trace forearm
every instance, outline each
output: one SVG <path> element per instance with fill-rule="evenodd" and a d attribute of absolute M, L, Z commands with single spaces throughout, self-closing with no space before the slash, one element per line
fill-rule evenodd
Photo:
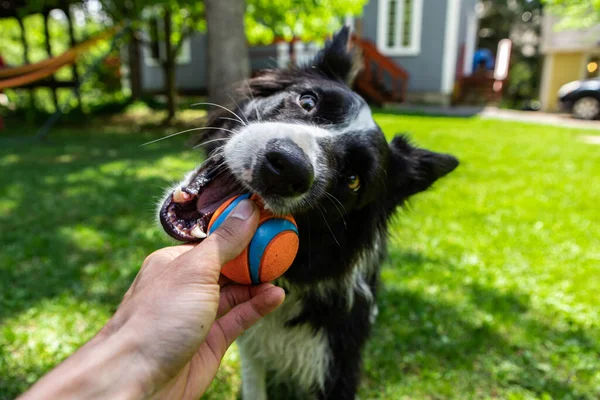
<path fill-rule="evenodd" d="M 144 367 L 135 346 L 135 336 L 122 331 L 112 334 L 100 333 L 70 357 L 40 380 L 27 392 L 21 396 L 19 400 L 47 399 L 47 398 L 66 399 L 138 399 L 143 397 L 146 389 L 142 386 L 143 379 L 141 378 Z"/>

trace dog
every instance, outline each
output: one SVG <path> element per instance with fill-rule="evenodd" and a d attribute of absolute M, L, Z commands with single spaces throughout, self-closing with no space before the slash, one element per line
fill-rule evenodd
<path fill-rule="evenodd" d="M 167 233 L 180 241 L 197 242 L 206 237 L 206 229 L 213 212 L 227 197 L 250 192 L 260 195 L 266 207 L 276 214 L 292 214 L 298 223 L 300 246 L 295 262 L 286 273 L 274 282 L 288 293 L 283 304 L 240 337 L 238 341 L 242 362 L 242 395 L 245 400 L 262 400 L 273 394 L 286 398 L 315 399 L 355 399 L 359 383 L 362 351 L 377 313 L 376 296 L 380 266 L 386 254 L 387 225 L 397 208 L 413 195 L 427 189 L 438 179 L 453 171 L 459 163 L 455 157 L 415 147 L 404 135 L 397 135 L 389 144 L 373 118 L 369 105 L 348 86 L 356 73 L 357 56 L 351 47 L 349 28 L 343 28 L 333 37 L 308 65 L 268 71 L 247 81 L 235 103 L 235 111 L 223 107 L 209 117 L 207 125 L 214 129 L 202 137 L 209 145 L 209 158 L 168 193 L 159 211 L 160 221 Z"/>

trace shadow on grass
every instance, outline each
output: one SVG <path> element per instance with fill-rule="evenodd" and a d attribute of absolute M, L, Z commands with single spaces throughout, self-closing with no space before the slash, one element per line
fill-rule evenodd
<path fill-rule="evenodd" d="M 80 137 L 63 142 L 58 138 L 47 144 L 6 146 L 0 153 L 2 173 L 0 195 L 3 201 L 0 205 L 0 239 L 3 249 L 0 261 L 0 322 L 33 306 L 43 299 L 66 293 L 70 295 L 116 307 L 136 273 L 140 263 L 149 252 L 169 242 L 155 224 L 154 204 L 172 180 L 161 171 L 153 170 L 164 156 L 179 154 L 184 148 L 181 140 L 168 142 L 161 146 L 138 148 L 145 139 L 121 135 L 92 135 L 82 131 Z M 148 167 L 146 175 L 139 173 Z"/>
<path fill-rule="evenodd" d="M 583 383 L 593 382 L 595 371 L 586 366 L 585 360 L 576 360 L 564 349 L 569 346 L 576 347 L 578 354 L 593 358 L 600 354 L 600 346 L 575 323 L 565 326 L 549 326 L 545 317 L 532 309 L 529 295 L 516 292 L 504 292 L 477 284 L 467 284 L 457 289 L 467 298 L 458 303 L 444 302 L 444 295 L 426 294 L 421 290 L 412 290 L 400 284 L 383 282 L 378 301 L 380 313 L 366 352 L 365 384 L 373 391 L 383 393 L 383 386 L 399 384 L 409 387 L 408 380 L 419 380 L 422 389 L 429 387 L 423 382 L 431 379 L 429 397 L 436 398 L 454 397 L 458 393 L 486 396 L 501 388 L 524 391 L 537 397 L 580 399 L 595 399 L 595 389 Z M 453 267 L 418 253 L 403 253 L 396 251 L 394 261 L 417 269 L 428 263 L 434 263 L 440 269 Z"/>
<path fill-rule="evenodd" d="M 155 137 L 103 133 L 98 136 L 82 130 L 78 135 L 54 133 L 49 144 L 3 146 L 0 152 L 0 244 L 0 324 L 45 301 L 67 295 L 79 301 L 95 303 L 111 310 L 117 306 L 145 256 L 155 249 L 169 242 L 154 223 L 154 202 L 167 186 L 201 157 L 194 154 L 186 156 L 186 165 L 166 165 L 163 158 L 171 153 L 179 159 L 185 138 L 165 141 L 158 146 L 139 149 L 138 145 Z M 365 383 L 375 394 L 385 384 L 402 384 L 412 379 L 424 382 L 419 388 L 443 398 L 465 393 L 490 397 L 497 388 L 517 388 L 539 397 L 547 394 L 555 398 L 594 398 L 588 382 L 593 382 L 590 357 L 598 358 L 599 346 L 575 323 L 557 326 L 533 309 L 529 295 L 512 291 L 503 292 L 477 284 L 464 284 L 455 290 L 466 297 L 458 303 L 443 302 L 443 296 L 411 290 L 400 283 L 384 282 L 379 301 L 380 315 L 367 349 Z M 422 269 L 456 269 L 442 260 L 418 252 L 404 253 L 392 249 L 392 258 L 406 277 Z M 0 397 L 12 398 L 28 385 L 23 382 L 26 375 L 38 376 L 46 370 L 35 366 L 24 367 L 25 373 L 3 369 L 0 360 L 0 388 L 10 387 L 10 393 L 1 393 Z M 439 381 L 449 382 L 445 388 Z"/>

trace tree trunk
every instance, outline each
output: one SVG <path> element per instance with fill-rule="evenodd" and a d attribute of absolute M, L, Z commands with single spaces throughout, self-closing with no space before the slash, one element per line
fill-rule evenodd
<path fill-rule="evenodd" d="M 50 40 L 49 25 L 49 12 L 44 15 L 44 30 L 46 50 L 49 58 L 52 58 L 52 52 Z M 55 111 L 58 111 L 59 107 L 57 94 L 55 86 L 52 86 L 51 90 Z M 54 74 L 53 73 L 49 78 L 50 83 L 55 81 Z"/>
<path fill-rule="evenodd" d="M 129 80 L 131 89 L 131 98 L 133 102 L 141 99 L 142 95 L 142 75 L 140 50 L 142 45 L 135 32 L 131 36 L 131 40 L 128 47 Z"/>
<path fill-rule="evenodd" d="M 175 62 L 173 61 L 166 61 L 163 66 L 165 83 L 165 87 L 167 99 L 167 108 L 168 114 L 166 120 L 169 121 L 173 119 L 176 115 L 177 100 Z"/>
<path fill-rule="evenodd" d="M 71 67 L 72 72 L 75 83 L 77 85 L 75 91 L 76 91 L 77 103 L 78 105 L 77 107 L 81 112 L 82 108 L 82 100 L 80 88 L 80 77 L 77 68 L 77 64 L 78 63 L 74 62 Z M 69 36 L 69 44 L 71 48 L 75 47 L 76 43 L 74 31 L 71 16 L 70 10 L 68 9 L 64 12 L 66 12 L 68 28 Z"/>
<path fill-rule="evenodd" d="M 23 46 L 23 50 L 24 64 L 30 64 L 29 51 L 26 35 L 26 32 L 22 18 L 19 16 L 17 16 L 17 21 L 19 25 L 21 32 L 21 41 Z M 35 89 L 32 88 L 28 90 L 28 107 L 35 107 Z"/>
<path fill-rule="evenodd" d="M 166 121 L 172 120 L 176 114 L 176 104 L 177 100 L 176 85 L 176 55 L 171 41 L 172 23 L 172 15 L 169 7 L 165 7 L 164 23 L 165 31 L 165 41 L 166 59 L 163 64 L 165 84 L 165 94 L 167 97 L 167 107 L 168 113 Z"/>
<path fill-rule="evenodd" d="M 17 21 L 20 27 L 21 33 L 21 40 L 23 47 L 23 53 L 24 61 L 25 65 L 30 63 L 29 58 L 29 51 L 27 42 L 26 37 L 26 33 L 23 21 L 21 17 L 17 17 Z"/>
<path fill-rule="evenodd" d="M 249 59 L 249 54 L 244 27 L 245 0 L 205 0 L 205 7 L 207 30 L 208 53 L 207 62 L 207 78 L 209 101 L 219 104 L 226 104 L 232 102 L 228 96 L 233 85 L 247 78 L 250 72 Z"/>

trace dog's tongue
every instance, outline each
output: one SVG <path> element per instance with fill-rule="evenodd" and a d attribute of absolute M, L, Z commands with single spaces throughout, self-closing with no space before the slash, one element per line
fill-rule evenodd
<path fill-rule="evenodd" d="M 160 212 L 160 220 L 166 232 L 176 239 L 184 241 L 199 241 L 206 237 L 206 230 L 212 215 L 223 202 L 230 198 L 243 193 L 244 189 L 226 168 L 219 168 L 223 165 L 214 160 L 209 163 L 205 163 L 189 180 L 186 185 L 175 189 L 171 195 L 164 202 Z"/>
<path fill-rule="evenodd" d="M 196 203 L 198 212 L 202 215 L 212 213 L 224 202 L 231 197 L 235 196 L 240 190 L 239 186 L 230 175 L 221 179 L 215 179 L 202 188 L 198 193 L 197 203 Z"/>

